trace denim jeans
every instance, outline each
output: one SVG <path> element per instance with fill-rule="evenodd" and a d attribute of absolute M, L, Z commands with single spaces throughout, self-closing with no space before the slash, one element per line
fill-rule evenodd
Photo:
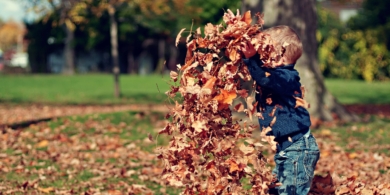
<path fill-rule="evenodd" d="M 269 194 L 288 195 L 304 195 L 308 194 L 314 174 L 315 167 L 319 159 L 320 155 L 319 149 L 315 139 L 309 130 L 304 136 L 288 147 L 282 151 L 277 151 L 274 158 L 276 165 L 275 170 L 274 168 L 273 173 L 277 175 L 278 182 L 282 183 L 282 185 L 276 188 L 270 190 Z"/>

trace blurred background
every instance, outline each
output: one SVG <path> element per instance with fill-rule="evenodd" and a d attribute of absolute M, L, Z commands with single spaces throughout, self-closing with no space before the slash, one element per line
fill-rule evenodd
<path fill-rule="evenodd" d="M 385 191 L 379 192 L 379 188 L 389 188 L 390 178 L 390 56 L 390 0 L 0 0 L 0 133 L 0 179 L 0 190 L 6 194 L 24 193 L 85 194 L 121 194 L 126 191 L 130 194 L 178 194 L 180 189 L 166 186 L 161 179 L 162 161 L 156 159 L 156 146 L 168 146 L 170 137 L 158 134 L 169 121 L 168 111 L 179 98 L 168 98 L 165 92 L 178 83 L 170 81 L 169 72 L 177 69 L 177 64 L 183 64 L 186 53 L 186 36 L 199 27 L 202 31 L 207 23 L 223 24 L 222 17 L 226 10 L 251 10 L 253 18 L 256 12 L 264 13 L 265 28 L 281 24 L 292 26 L 302 38 L 305 52 L 296 65 L 306 90 L 305 99 L 309 101 L 313 132 L 321 148 L 321 159 L 316 169 L 316 175 L 325 175 L 330 172 L 336 173 L 340 176 L 348 176 L 345 185 L 360 187 L 349 194 L 360 191 L 364 194 L 375 194 L 362 190 L 361 186 L 376 185 L 376 194 L 389 194 Z M 176 37 L 182 28 L 186 28 L 177 46 Z M 350 184 L 357 178 L 365 184 Z"/>
<path fill-rule="evenodd" d="M 187 0 L 180 1 L 174 0 L 141 1 L 133 0 L 62 0 L 1 0 L 0 17 L 0 71 L 4 74 L 19 72 L 30 73 L 70 74 L 81 73 L 111 73 L 114 66 L 118 66 L 121 74 L 146 74 L 159 73 L 169 70 L 174 70 L 176 65 L 183 62 L 185 54 L 185 44 L 179 45 L 179 50 L 175 46 L 175 38 L 180 28 L 202 27 L 209 22 L 216 24 L 221 21 L 224 10 L 241 8 L 244 3 L 240 0 L 223 0 L 213 1 L 199 0 L 195 1 Z M 386 9 L 390 3 L 385 0 L 364 1 L 360 0 L 316 0 L 317 14 L 317 28 L 318 54 L 321 70 L 325 77 L 353 79 L 360 79 L 368 81 L 377 80 L 386 80 L 390 75 L 389 50 L 390 24 L 388 20 L 390 14 Z M 114 39 L 118 42 L 114 44 L 110 39 Z"/>
<path fill-rule="evenodd" d="M 114 75 L 114 85 L 107 79 L 115 96 L 129 99 L 132 95 L 126 92 L 124 83 L 145 82 L 131 79 L 147 75 L 154 77 L 167 74 L 171 70 L 176 70 L 176 65 L 184 62 L 186 48 L 184 39 L 190 31 L 209 23 L 217 24 L 222 22 L 223 13 L 228 9 L 245 11 L 251 9 L 253 17 L 257 11 L 265 13 L 265 28 L 275 24 L 287 23 L 299 31 L 304 40 L 305 46 L 309 51 L 304 52 L 317 60 L 306 62 L 320 71 L 320 74 L 332 84 L 332 79 L 343 79 L 368 82 L 389 80 L 390 74 L 389 48 L 390 44 L 390 13 L 386 9 L 390 4 L 388 0 L 308 0 L 303 3 L 290 1 L 242 0 L 103 0 L 0 0 L 0 74 L 2 78 L 0 101 L 23 102 L 57 102 L 74 103 L 99 102 L 111 98 L 112 93 L 108 95 L 102 92 L 82 100 L 89 93 L 83 94 L 92 84 L 79 89 L 80 94 L 73 98 L 61 100 L 68 94 L 46 93 L 31 94 L 27 92 L 38 86 L 49 89 L 48 82 L 53 84 L 59 82 L 63 89 L 67 89 L 65 81 L 57 80 L 50 76 L 58 75 L 59 80 L 66 75 L 84 75 L 85 82 L 79 77 L 73 78 L 75 83 L 103 83 L 96 88 L 104 88 L 106 76 Z M 154 86 L 158 80 L 143 88 L 152 88 L 163 92 L 169 88 L 165 81 L 159 86 Z M 187 28 L 179 45 L 175 47 L 175 39 L 181 28 Z M 351 97 L 342 98 L 342 103 L 358 103 Z M 37 80 L 45 78 L 47 80 L 40 80 L 44 85 L 34 82 L 31 76 Z M 296 16 L 291 16 L 285 10 L 291 10 Z M 123 76 L 123 83 L 119 83 L 119 75 Z M 363 103 L 372 102 L 372 99 L 366 98 Z M 383 103 L 380 97 L 373 103 Z M 78 86 L 69 86 L 70 89 L 76 90 Z M 315 15 L 303 15 L 312 11 Z M 275 12 L 279 12 L 279 16 L 272 16 Z M 269 2 L 278 2 L 271 6 Z M 312 34 L 314 39 L 309 39 Z M 26 86 L 23 89 L 17 87 Z M 140 100 L 146 97 L 140 96 Z"/>

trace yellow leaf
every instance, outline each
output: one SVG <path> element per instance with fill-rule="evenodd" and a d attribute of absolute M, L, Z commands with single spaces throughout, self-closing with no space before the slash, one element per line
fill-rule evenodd
<path fill-rule="evenodd" d="M 48 146 L 48 142 L 49 144 L 48 140 L 43 140 L 37 144 L 36 147 L 38 148 L 42 148 Z"/>
<path fill-rule="evenodd" d="M 45 193 L 47 193 L 47 194 L 55 190 L 54 189 L 53 187 L 43 188 L 38 187 L 38 191 Z"/>

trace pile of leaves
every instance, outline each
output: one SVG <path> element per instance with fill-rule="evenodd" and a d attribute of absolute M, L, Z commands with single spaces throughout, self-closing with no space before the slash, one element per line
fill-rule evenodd
<path fill-rule="evenodd" d="M 182 101 L 177 101 L 166 117 L 171 121 L 159 133 L 171 135 L 171 139 L 167 148 L 162 148 L 159 157 L 164 163 L 163 179 L 167 184 L 185 188 L 182 194 L 235 194 L 247 193 L 256 194 L 266 194 L 268 189 L 275 186 L 274 179 L 265 159 L 261 153 L 263 145 L 252 138 L 252 132 L 259 127 L 245 122 L 240 123 L 232 119 L 232 103 L 235 98 L 240 97 L 245 99 L 246 105 L 240 103 L 234 106 L 234 110 L 238 112 L 245 112 L 250 120 L 253 116 L 262 117 L 256 113 L 256 103 L 252 94 L 248 94 L 248 90 L 242 89 L 240 82 L 251 80 L 249 71 L 242 61 L 243 55 L 240 51 L 243 43 L 251 43 L 255 48 L 266 66 L 270 66 L 273 61 L 279 61 L 283 51 L 274 46 L 268 35 L 261 32 L 262 26 L 264 22 L 260 13 L 256 14 L 256 22 L 252 25 L 252 18 L 249 10 L 242 17 L 238 12 L 236 16 L 230 12 L 224 14 L 223 19 L 226 25 L 220 25 L 207 24 L 204 29 L 204 38 L 199 27 L 195 32 L 191 30 L 186 40 L 187 52 L 184 65 L 178 65 L 179 73 L 171 72 L 170 76 L 174 83 L 166 94 L 173 99 L 179 93 Z M 264 136 L 262 142 L 272 141 L 272 138 Z M 178 33 L 177 42 L 179 42 L 184 28 Z"/>

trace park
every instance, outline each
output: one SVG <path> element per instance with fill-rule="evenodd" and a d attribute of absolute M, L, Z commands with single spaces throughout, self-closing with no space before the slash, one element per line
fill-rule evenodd
<path fill-rule="evenodd" d="M 24 21 L 27 30 L 19 31 L 13 20 L 0 22 L 0 40 L 10 32 L 23 32 L 23 37 L 16 36 L 8 41 L 0 41 L 0 48 L 4 53 L 0 62 L 0 173 L 0 194 L 181 194 L 197 194 L 189 189 L 204 189 L 203 194 L 211 194 L 210 190 L 227 193 L 229 187 L 207 183 L 217 178 L 209 176 L 222 170 L 213 170 L 217 163 L 217 153 L 229 168 L 223 177 L 241 194 L 249 193 L 258 186 L 244 172 L 253 165 L 252 160 L 231 161 L 233 155 L 243 151 L 245 155 L 256 155 L 248 146 L 255 146 L 261 151 L 258 155 L 264 170 L 271 170 L 275 165 L 273 157 L 275 153 L 262 137 L 258 128 L 252 132 L 247 130 L 250 125 L 256 126 L 258 119 L 237 106 L 240 100 L 227 98 L 218 93 L 217 84 L 202 80 L 211 76 L 201 77 L 188 71 L 194 64 L 188 51 L 194 41 L 212 40 L 210 26 L 220 24 L 228 26 L 223 17 L 227 10 L 241 10 L 243 22 L 245 10 L 251 10 L 253 18 L 244 20 L 250 27 L 260 16 L 256 12 L 264 13 L 264 27 L 282 24 L 293 26 L 302 37 L 304 53 L 297 65 L 310 107 L 311 131 L 317 141 L 321 155 L 314 171 L 314 176 L 309 194 L 390 194 L 390 60 L 388 26 L 387 20 L 390 16 L 383 8 L 390 4 L 384 0 L 366 1 L 318 1 L 306 0 L 301 2 L 281 1 L 277 4 L 258 0 L 256 5 L 244 1 L 169 1 L 115 1 L 81 0 L 59 1 L 46 8 L 47 2 L 20 0 L 26 6 L 48 9 L 35 21 Z M 225 146 L 232 145 L 232 151 L 215 153 L 200 154 L 194 151 L 183 151 L 191 145 L 196 148 L 216 147 L 217 142 L 213 142 L 210 135 L 210 141 L 198 142 L 187 137 L 181 146 L 177 140 L 189 131 L 171 132 L 171 124 L 187 124 L 185 114 L 193 111 L 186 104 L 201 106 L 208 99 L 193 99 L 199 93 L 209 94 L 216 93 L 218 102 L 224 102 L 224 106 L 216 108 L 226 118 L 215 120 L 223 126 L 230 123 L 244 125 L 238 132 L 244 139 L 230 144 L 231 138 L 222 141 Z M 179 172 L 183 167 L 179 160 L 167 160 L 169 151 L 174 151 L 178 158 L 206 159 L 207 163 L 194 168 L 206 172 L 199 178 L 189 173 L 191 168 Z M 342 21 L 328 6 L 359 7 L 358 12 L 347 21 Z M 20 66 L 11 59 L 14 53 L 28 53 L 28 67 Z M 190 126 L 201 134 L 206 134 L 205 123 L 194 120 Z M 220 87 L 229 82 L 225 74 L 216 79 Z M 166 167 L 170 163 L 177 163 L 176 171 Z M 242 95 L 249 106 L 247 97 L 238 90 L 234 97 Z M 232 62 L 241 60 L 225 52 Z M 182 122 L 176 114 L 180 112 L 186 122 Z M 169 177 L 174 174 L 183 177 L 178 180 Z M 190 188 L 192 182 L 205 182 Z M 302 20 L 306 25 L 297 25 L 296 20 Z M 262 174 L 265 185 L 267 171 Z M 205 70 L 213 69 L 204 63 Z M 195 86 L 182 86 L 190 82 Z M 196 90 L 197 83 L 203 87 Z M 222 110 L 233 114 L 223 114 Z"/>

